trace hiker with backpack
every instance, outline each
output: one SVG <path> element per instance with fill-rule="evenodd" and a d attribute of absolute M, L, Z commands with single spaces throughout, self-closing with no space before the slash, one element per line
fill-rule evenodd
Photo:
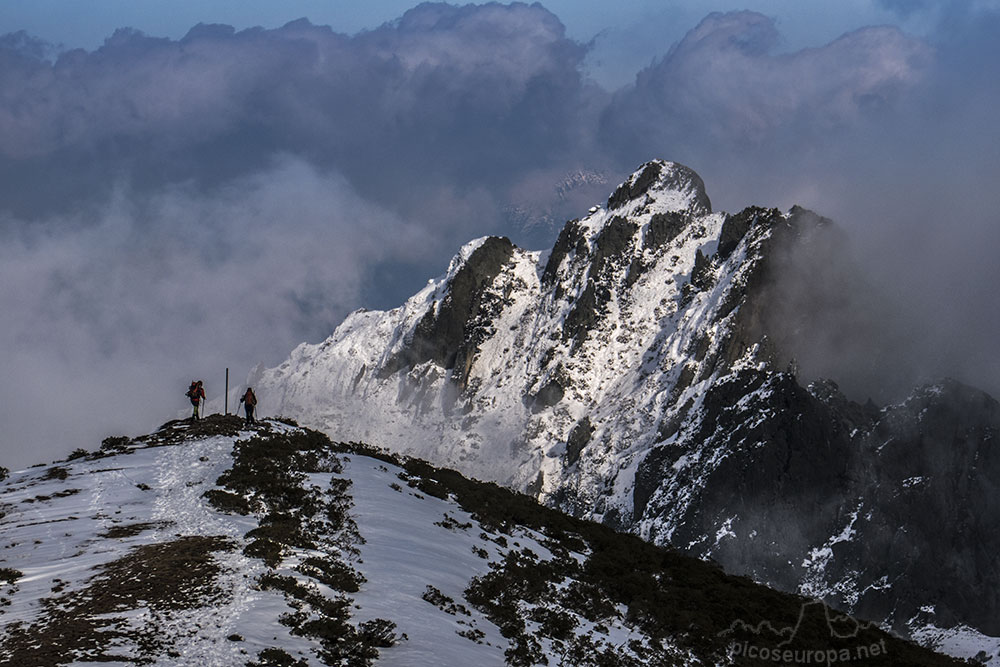
<path fill-rule="evenodd" d="M 243 403 L 246 417 L 246 425 L 253 425 L 257 423 L 254 415 L 257 399 L 251 387 L 248 387 L 244 395 L 240 398 L 240 402 Z"/>
<path fill-rule="evenodd" d="M 197 381 L 192 381 L 188 391 L 185 394 L 190 400 L 193 406 L 193 413 L 192 420 L 196 421 L 199 420 L 199 405 L 206 397 L 203 387 L 203 382 L 199 380 Z"/>

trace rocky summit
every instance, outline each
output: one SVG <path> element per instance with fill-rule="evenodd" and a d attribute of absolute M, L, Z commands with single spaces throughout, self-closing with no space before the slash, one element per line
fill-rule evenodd
<path fill-rule="evenodd" d="M 643 165 L 584 217 L 566 223 L 550 251 L 527 251 L 502 238 L 482 238 L 464 245 L 444 274 L 395 310 L 354 312 L 322 344 L 301 344 L 280 367 L 255 371 L 251 380 L 269 408 L 342 439 L 365 441 L 524 492 L 555 508 L 721 564 L 727 571 L 822 600 L 952 654 L 986 660 L 1000 655 L 1000 572 L 993 563 L 1000 546 L 998 497 L 1000 405 L 985 393 L 950 379 L 917 388 L 904 400 L 881 404 L 840 391 L 838 374 L 855 360 L 815 352 L 819 342 L 852 341 L 829 349 L 865 349 L 864 330 L 850 316 L 848 295 L 866 293 L 837 225 L 810 210 L 751 207 L 737 213 L 713 212 L 704 182 L 693 170 L 675 163 L 655 160 Z M 868 376 L 882 377 L 874 361 Z"/>

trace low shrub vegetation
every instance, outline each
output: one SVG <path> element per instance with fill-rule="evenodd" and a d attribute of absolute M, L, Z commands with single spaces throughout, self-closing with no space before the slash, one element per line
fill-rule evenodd
<path fill-rule="evenodd" d="M 279 619 L 292 633 L 318 641 L 317 655 L 327 665 L 370 666 L 378 656 L 378 649 L 395 644 L 394 623 L 384 619 L 375 619 L 355 625 L 351 621 L 351 593 L 357 592 L 365 578 L 337 554 L 355 555 L 362 538 L 351 515 L 350 480 L 331 477 L 325 490 L 309 482 L 309 473 L 340 473 L 343 467 L 336 450 L 326 435 L 307 429 L 280 432 L 269 428 L 235 444 L 232 466 L 217 479 L 218 488 L 206 492 L 205 497 L 219 511 L 258 516 L 258 526 L 247 533 L 246 555 L 260 559 L 272 569 L 257 582 L 261 589 L 282 592 L 292 609 Z M 275 648 L 268 648 L 257 656 L 260 665 L 299 665 L 299 661 Z M 295 552 L 324 552 L 324 556 L 309 555 L 294 568 L 303 578 L 278 573 L 287 557 Z M 332 597 L 321 592 L 320 585 L 333 592 Z M 282 422 L 294 426 L 290 419 Z"/>
<path fill-rule="evenodd" d="M 481 538 L 488 539 L 506 549 L 521 529 L 538 532 L 552 556 L 543 558 L 524 548 L 508 551 L 502 560 L 490 564 L 490 572 L 473 579 L 465 591 L 465 600 L 488 617 L 511 643 L 505 654 L 508 666 L 546 664 L 546 653 L 559 655 L 559 666 L 616 667 L 687 665 L 692 658 L 704 664 L 754 664 L 729 654 L 733 640 L 726 634 L 736 620 L 768 621 L 778 626 L 794 626 L 807 599 L 766 588 L 744 577 L 728 576 L 715 564 L 680 554 L 674 549 L 654 546 L 631 534 L 621 534 L 604 525 L 579 520 L 536 503 L 535 499 L 492 484 L 470 480 L 459 473 L 353 442 L 337 445 L 344 452 L 369 456 L 404 468 L 399 477 L 411 487 L 438 498 L 452 498 L 482 526 Z M 956 665 L 960 662 L 929 651 L 870 626 L 854 640 L 859 644 L 885 641 L 886 652 L 864 664 L 881 665 Z M 836 643 L 826 623 L 804 622 L 795 638 L 804 645 L 820 648 Z M 612 626 L 640 632 L 642 636 L 614 646 L 607 635 Z M 454 602 L 429 588 L 423 599 L 446 610 Z M 448 517 L 438 524 L 455 529 L 457 521 Z"/>
<path fill-rule="evenodd" d="M 12 568 L 0 568 L 0 582 L 4 582 L 8 584 L 14 584 L 23 576 L 22 572 Z"/>

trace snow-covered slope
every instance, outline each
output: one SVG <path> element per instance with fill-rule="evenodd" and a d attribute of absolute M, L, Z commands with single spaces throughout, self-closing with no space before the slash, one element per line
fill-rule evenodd
<path fill-rule="evenodd" d="M 219 666 L 242 665 L 379 665 L 464 667 L 468 665 L 650 665 L 747 664 L 741 641 L 771 647 L 777 642 L 742 630 L 763 621 L 788 628 L 783 644 L 796 640 L 801 651 L 878 650 L 885 665 L 949 665 L 953 662 L 854 621 L 850 640 L 834 635 L 834 626 L 846 620 L 828 612 L 803 623 L 814 603 L 725 576 L 716 567 L 545 509 L 527 498 L 413 461 L 346 453 L 319 434 L 274 421 L 246 431 L 235 418 L 214 416 L 198 424 L 172 422 L 151 437 L 110 439 L 95 453 L 78 452 L 71 460 L 14 473 L 0 485 L 0 582 L 0 664 L 23 667 L 90 663 Z"/>
<path fill-rule="evenodd" d="M 568 222 L 550 252 L 524 251 L 503 238 L 480 238 L 463 247 L 445 274 L 391 312 L 354 312 L 324 343 L 299 346 L 280 367 L 255 371 L 250 381 L 269 409 L 339 437 L 370 442 L 523 491 L 550 505 L 681 549 L 783 589 L 817 595 L 903 632 L 968 627 L 1000 637 L 1000 572 L 989 566 L 1000 539 L 987 525 L 1000 519 L 994 480 L 1000 478 L 1000 458 L 993 435 L 1000 429 L 1000 411 L 992 398 L 951 381 L 918 391 L 910 401 L 885 407 L 850 402 L 831 381 L 800 382 L 795 357 L 811 339 L 857 335 L 837 328 L 844 290 L 865 290 L 846 260 L 842 235 L 830 221 L 797 206 L 786 212 L 753 206 L 735 214 L 713 212 L 701 178 L 677 163 L 655 161 L 643 165 L 586 217 Z M 938 566 L 953 544 L 959 546 L 945 571 Z M 912 411 L 915 400 L 929 411 Z"/>

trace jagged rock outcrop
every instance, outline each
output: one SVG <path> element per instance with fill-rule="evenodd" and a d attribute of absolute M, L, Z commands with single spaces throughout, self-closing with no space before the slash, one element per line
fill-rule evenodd
<path fill-rule="evenodd" d="M 808 560 L 810 592 L 826 597 L 835 589 L 856 600 L 852 608 L 868 617 L 885 619 L 900 633 L 927 623 L 949 628 L 964 623 L 994 637 L 1000 635 L 1000 590 L 996 587 L 998 538 L 994 527 L 1000 514 L 1000 449 L 996 440 L 1000 431 L 1000 404 L 986 393 L 950 379 L 917 389 L 906 401 L 880 411 L 872 428 L 858 434 L 860 455 L 855 454 L 855 482 L 850 489 L 853 507 L 830 535 L 851 534 L 851 538 L 820 547 Z"/>
<path fill-rule="evenodd" d="M 753 206 L 735 214 L 713 212 L 701 178 L 683 165 L 656 160 L 642 166 L 586 217 L 566 223 L 550 252 L 528 252 L 503 239 L 479 239 L 463 248 L 446 274 L 391 312 L 355 312 L 322 344 L 300 346 L 283 365 L 263 372 L 254 383 L 276 409 L 341 438 L 371 442 L 529 492 L 550 505 L 719 561 L 726 568 L 784 588 L 816 595 L 904 631 L 968 624 L 982 632 L 1000 634 L 995 624 L 1000 573 L 989 560 L 1000 544 L 986 526 L 1000 519 L 996 498 L 995 402 L 953 382 L 921 390 L 905 403 L 884 407 L 848 400 L 833 382 L 800 378 L 798 358 L 813 337 L 851 337 L 850 321 L 840 317 L 853 291 L 864 291 L 849 263 L 843 235 L 831 221 L 798 206 L 786 212 Z M 935 561 L 941 568 L 936 584 L 927 583 Z"/>
<path fill-rule="evenodd" d="M 470 254 L 467 260 L 462 263 L 449 283 L 448 292 L 437 308 L 428 310 L 419 322 L 404 347 L 379 369 L 379 377 L 388 377 L 401 370 L 429 361 L 447 370 L 457 369 L 450 378 L 463 387 L 479 344 L 493 333 L 490 327 L 493 318 L 502 307 L 502 300 L 487 289 L 513 255 L 514 247 L 508 238 L 488 237 Z"/>

